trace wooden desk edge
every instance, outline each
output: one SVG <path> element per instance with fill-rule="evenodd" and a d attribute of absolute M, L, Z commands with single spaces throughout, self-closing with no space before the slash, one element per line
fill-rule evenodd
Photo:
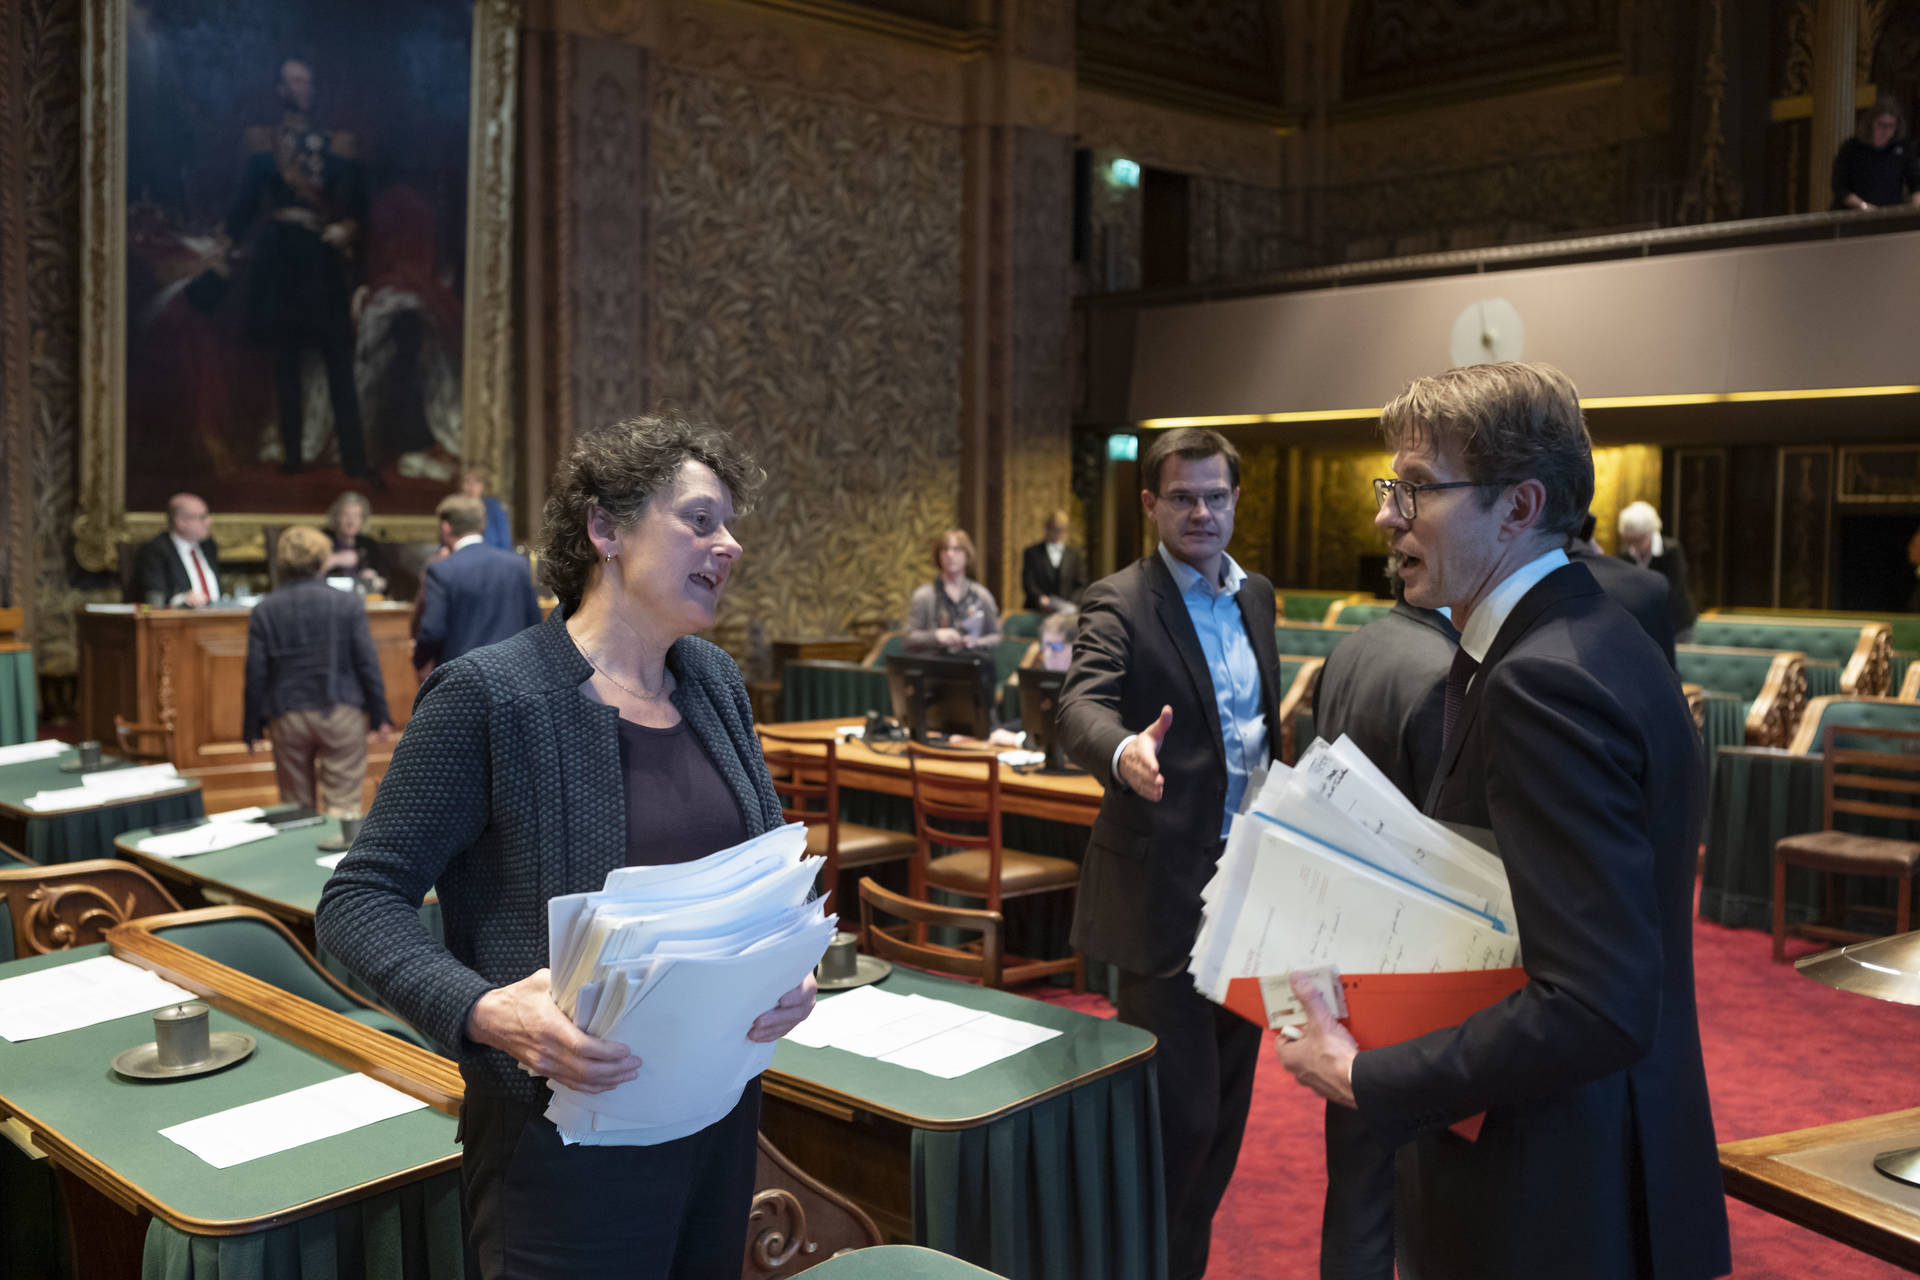
<path fill-rule="evenodd" d="M 71 808 L 42 811 L 28 809 L 0 800 L 0 813 L 23 820 L 56 819 L 79 814 L 117 808 L 126 805 L 199 793 L 203 789 L 199 780 L 182 777 L 184 785 L 125 798 L 105 803 L 75 806 Z"/>
<path fill-rule="evenodd" d="M 965 1117 L 932 1118 L 875 1104 L 871 1100 L 783 1072 L 775 1065 L 762 1076 L 764 1090 L 774 1096 L 816 1110 L 822 1110 L 845 1117 L 850 1113 L 865 1113 L 917 1129 L 936 1132 L 965 1130 L 988 1124 L 1100 1078 L 1114 1074 L 1152 1058 L 1158 1048 L 1156 1041 L 1101 1067 L 1083 1073 L 995 1109 Z"/>
<path fill-rule="evenodd" d="M 1906 1269 L 1920 1269 L 1920 1215 L 1905 1212 L 1822 1176 L 1780 1162 L 1776 1157 L 1816 1147 L 1866 1139 L 1884 1133 L 1888 1149 L 1920 1144 L 1920 1112 L 1919 1108 L 1720 1144 L 1719 1152 L 1725 1190 L 1732 1197 Z M 1904 1137 L 1897 1131 L 1906 1125 Z"/>
<path fill-rule="evenodd" d="M 166 858 L 143 851 L 128 842 L 127 836 L 136 833 L 123 833 L 115 837 L 114 846 L 118 855 L 162 879 L 185 883 L 203 890 L 211 888 L 241 904 L 255 907 L 282 920 L 312 930 L 315 913 L 291 903 L 248 890 L 225 880 L 200 874 L 182 860 Z"/>

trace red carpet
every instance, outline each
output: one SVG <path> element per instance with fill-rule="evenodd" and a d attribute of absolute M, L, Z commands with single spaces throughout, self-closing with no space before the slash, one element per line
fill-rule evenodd
<path fill-rule="evenodd" d="M 1770 962 L 1770 937 L 1757 931 L 1733 930 L 1695 921 L 1695 956 L 1706 1059 L 1718 1136 L 1732 1140 L 1916 1106 L 1913 1059 L 1920 1042 L 1920 1010 L 1838 993 Z M 1270 1053 L 1263 1057 L 1250 1123 L 1235 1179 L 1215 1223 L 1210 1280 L 1281 1280 L 1316 1276 L 1324 1172 L 1320 1100 L 1298 1088 Z M 1880 1280 L 1908 1273 L 1738 1202 L 1729 1201 L 1735 1276 L 1748 1280 Z M 1099 996 L 1053 998 L 1102 1015 L 1112 1011 Z M 1802 942 L 1790 954 L 1818 949 Z"/>

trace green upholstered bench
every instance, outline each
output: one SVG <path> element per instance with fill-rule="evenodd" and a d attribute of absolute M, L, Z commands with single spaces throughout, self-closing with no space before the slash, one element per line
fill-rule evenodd
<path fill-rule="evenodd" d="M 1360 627 L 1384 617 L 1394 608 L 1392 601 L 1360 600 L 1340 601 L 1330 607 L 1325 619 L 1325 624 Z"/>
<path fill-rule="evenodd" d="M 1797 727 L 1806 698 L 1806 657 L 1800 652 L 1770 652 L 1751 649 L 1693 644 L 1676 646 L 1676 664 L 1682 682 L 1701 686 L 1707 699 L 1704 733 L 1710 752 L 1729 745 L 1786 747 Z M 1724 701 L 1733 698 L 1740 702 L 1741 740 L 1721 740 L 1728 735 L 1713 728 L 1725 720 Z"/>
<path fill-rule="evenodd" d="M 1890 628 L 1892 648 L 1910 653 L 1920 652 L 1920 614 L 1880 614 L 1867 612 L 1836 610 L 1805 610 L 1752 606 L 1720 606 L 1705 611 L 1702 616 L 1715 619 L 1765 617 L 1797 622 L 1818 622 L 1836 625 L 1849 624 L 1856 627 L 1874 623 L 1884 623 Z"/>
<path fill-rule="evenodd" d="M 1275 635 L 1278 654 L 1285 656 L 1327 658 L 1339 642 L 1359 628 L 1346 626 L 1334 627 L 1288 623 L 1276 625 Z"/>
<path fill-rule="evenodd" d="M 1276 617 L 1287 622 L 1319 623 L 1324 620 L 1330 607 L 1353 596 L 1353 592 L 1321 589 L 1308 589 L 1276 588 Z"/>
<path fill-rule="evenodd" d="M 1278 708 L 1280 722 L 1279 759 L 1289 766 L 1296 761 L 1300 752 L 1311 740 L 1310 736 L 1303 741 L 1300 737 L 1303 727 L 1310 735 L 1313 701 L 1325 659 L 1282 657 L 1279 664 L 1279 685 L 1281 692 Z"/>
<path fill-rule="evenodd" d="M 1888 693 L 1892 663 L 1891 628 L 1885 623 L 1826 622 L 1808 618 L 1706 615 L 1696 623 L 1694 642 L 1701 645 L 1780 651 L 1799 651 L 1815 662 L 1834 663 L 1840 671 L 1835 693 L 1877 695 Z M 1814 683 L 1825 684 L 1822 678 L 1815 676 Z"/>
<path fill-rule="evenodd" d="M 1807 754 L 1820 751 L 1823 728 L 1829 724 L 1877 729 L 1920 730 L 1920 702 L 1908 702 L 1891 698 L 1830 696 L 1813 698 L 1809 701 L 1789 748 L 1795 754 Z"/>

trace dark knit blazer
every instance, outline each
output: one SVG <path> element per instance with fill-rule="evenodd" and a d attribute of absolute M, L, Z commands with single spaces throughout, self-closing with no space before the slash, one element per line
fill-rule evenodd
<path fill-rule="evenodd" d="M 577 688 L 593 674 L 555 611 L 551 619 L 500 643 L 474 650 L 438 668 L 423 687 L 359 837 L 326 885 L 316 912 L 317 941 L 368 983 L 383 1001 L 458 1062 L 469 1091 L 545 1104 L 548 1089 L 503 1052 L 473 1043 L 464 1033 L 472 1005 L 487 991 L 523 978 L 548 964 L 548 899 L 601 889 L 607 873 L 627 862 L 626 814 L 615 708 L 584 699 Z M 683 637 L 666 657 L 678 685 L 671 699 L 735 795 L 750 835 L 780 825 L 782 812 L 752 727 L 748 695 L 738 667 L 726 652 L 698 637 Z M 431 938 L 417 912 L 429 887 L 439 892 L 445 945 Z"/>

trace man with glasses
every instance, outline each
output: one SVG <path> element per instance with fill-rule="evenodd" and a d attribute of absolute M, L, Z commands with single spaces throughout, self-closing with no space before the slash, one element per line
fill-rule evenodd
<path fill-rule="evenodd" d="M 1200 891 L 1213 873 L 1230 819 L 1269 762 L 1270 729 L 1278 723 L 1274 592 L 1269 580 L 1241 569 L 1227 553 L 1239 489 L 1239 456 L 1227 439 L 1212 431 L 1183 427 L 1156 438 L 1144 459 L 1142 504 L 1159 537 L 1158 550 L 1087 588 L 1057 721 L 1064 752 L 1107 787 L 1083 863 L 1072 941 L 1083 954 L 1118 968 L 1117 1017 L 1156 1035 L 1171 1280 L 1199 1280 L 1206 1270 L 1212 1219 L 1233 1172 L 1249 1108 L 1262 1031 L 1198 994 L 1186 969 L 1200 920 Z"/>
<path fill-rule="evenodd" d="M 1416 380 L 1381 415 L 1396 478 L 1377 482 L 1378 524 L 1391 538 L 1409 603 L 1448 608 L 1461 637 L 1443 700 L 1443 751 L 1424 809 L 1446 822 L 1491 830 L 1511 884 L 1528 985 L 1456 1026 L 1363 1053 L 1307 988 L 1311 1019 L 1304 1037 L 1280 1050 L 1286 1068 L 1327 1100 L 1352 1109 L 1382 1147 L 1398 1147 L 1399 1274 L 1417 1280 L 1523 1277 L 1688 1280 L 1725 1274 L 1730 1266 L 1726 1216 L 1698 1031 L 1691 951 L 1691 892 L 1706 774 L 1681 685 L 1656 644 L 1562 549 L 1587 512 L 1593 490 L 1591 447 L 1572 383 L 1550 366 L 1494 363 Z M 1468 1142 L 1445 1126 L 1484 1114 L 1477 1140 Z"/>
<path fill-rule="evenodd" d="M 218 547 L 209 535 L 210 513 L 207 503 L 197 495 L 181 492 L 170 497 L 167 507 L 167 528 L 140 547 L 135 560 L 132 601 L 168 608 L 200 608 L 216 602 L 220 596 Z"/>

